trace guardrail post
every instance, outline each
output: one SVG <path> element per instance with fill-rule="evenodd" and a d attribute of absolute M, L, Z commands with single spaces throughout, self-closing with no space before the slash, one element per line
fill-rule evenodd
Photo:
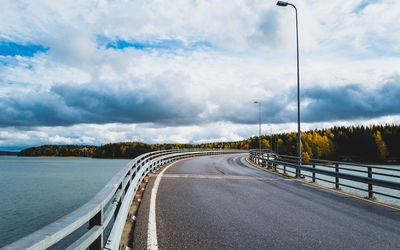
<path fill-rule="evenodd" d="M 95 226 L 100 225 L 100 227 L 103 223 L 103 209 L 101 209 L 89 222 L 89 229 L 93 228 Z M 95 250 L 102 249 L 103 247 L 103 233 L 101 233 L 97 239 L 90 245 L 89 249 L 91 250 Z"/>
<path fill-rule="evenodd" d="M 371 199 L 373 198 L 373 189 L 372 184 L 368 184 L 368 198 Z M 370 167 L 368 167 L 368 178 L 372 178 L 372 168 Z"/>
<path fill-rule="evenodd" d="M 335 177 L 335 188 L 338 189 L 339 189 L 339 177 Z M 335 172 L 337 172 L 338 174 L 339 170 L 339 165 L 337 162 L 335 165 Z"/>
<path fill-rule="evenodd" d="M 316 180 L 316 176 L 315 178 L 316 175 L 314 171 L 312 173 L 312 182 L 315 182 Z M 316 167 L 315 162 L 313 162 L 312 167 L 314 170 Z"/>
<path fill-rule="evenodd" d="M 122 194 L 120 199 L 119 200 L 115 200 L 115 202 L 117 202 L 116 208 L 114 214 L 114 221 L 115 219 L 116 218 L 120 208 L 122 199 L 123 199 L 123 194 Z M 118 192 L 118 190 L 121 190 L 122 192 L 122 183 L 121 183 L 118 188 L 116 192 Z"/>

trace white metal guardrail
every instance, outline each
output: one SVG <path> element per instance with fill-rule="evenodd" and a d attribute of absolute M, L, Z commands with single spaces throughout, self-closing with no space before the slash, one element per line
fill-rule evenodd
<path fill-rule="evenodd" d="M 96 194 L 91 200 L 73 212 L 19 240 L 4 247 L 3 249 L 45 249 L 57 243 L 89 222 L 89 230 L 79 237 L 68 249 L 118 249 L 122 233 L 129 210 L 130 206 L 141 183 L 146 175 L 155 168 L 173 161 L 184 158 L 208 155 L 235 153 L 242 153 L 245 151 L 237 150 L 208 150 L 193 149 L 189 150 L 173 150 L 155 151 L 140 155 L 131 161 L 110 180 L 101 191 Z M 104 245 L 103 239 L 104 235 L 104 230 L 112 222 L 112 228 L 107 240 Z"/>
<path fill-rule="evenodd" d="M 345 162 L 339 162 L 335 161 L 306 158 L 302 158 L 302 163 L 298 165 L 298 157 L 294 156 L 281 155 L 270 152 L 254 150 L 250 150 L 250 159 L 259 165 L 281 171 L 285 174 L 290 173 L 295 175 L 297 170 L 301 171 L 301 176 L 310 178 L 314 183 L 317 180 L 333 184 L 336 189 L 340 189 L 341 187 L 345 187 L 361 191 L 366 193 L 368 198 L 373 198 L 375 194 L 388 197 L 393 199 L 400 200 L 400 196 L 387 193 L 387 191 L 393 190 L 400 190 L 400 169 L 380 166 L 374 166 Z M 358 183 L 366 184 L 368 188 L 362 188 L 356 185 Z M 376 191 L 374 187 L 382 187 L 386 191 Z M 329 176 L 332 180 L 325 178 Z M 348 181 L 345 184 L 344 180 Z"/>

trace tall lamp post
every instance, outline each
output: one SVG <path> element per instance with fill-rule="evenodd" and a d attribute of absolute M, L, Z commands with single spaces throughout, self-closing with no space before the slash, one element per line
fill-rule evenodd
<path fill-rule="evenodd" d="M 261 155 L 261 103 L 258 101 L 254 101 L 254 103 L 259 104 L 259 151 Z"/>
<path fill-rule="evenodd" d="M 273 151 L 273 139 L 272 128 L 272 124 L 269 124 L 270 128 L 270 151 Z"/>
<path fill-rule="evenodd" d="M 298 19 L 297 10 L 296 6 L 290 3 L 281 1 L 278 1 L 275 5 L 285 7 L 289 5 L 293 7 L 295 9 L 296 19 L 296 34 L 297 54 L 297 90 L 298 110 L 298 163 L 300 166 L 302 161 L 301 150 L 301 139 L 300 118 L 300 88 L 299 67 L 299 49 L 298 28 Z M 300 170 L 296 169 L 296 177 L 300 177 Z"/>

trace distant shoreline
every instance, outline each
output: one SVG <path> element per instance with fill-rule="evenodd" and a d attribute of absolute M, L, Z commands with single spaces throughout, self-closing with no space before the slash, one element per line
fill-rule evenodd
<path fill-rule="evenodd" d="M 14 155 L 12 156 L 22 157 L 20 158 L 27 157 L 32 157 L 41 158 L 39 157 L 47 158 L 45 157 L 52 158 L 58 157 L 63 158 L 83 158 L 100 159 L 134 159 L 131 157 L 125 157 L 127 158 L 121 157 L 108 158 L 106 157 L 101 157 L 83 156 L 55 156 L 37 155 Z"/>
<path fill-rule="evenodd" d="M 20 152 L 3 151 L 0 151 L 0 156 L 17 156 Z"/>
<path fill-rule="evenodd" d="M 357 126 L 341 127 L 332 127 L 328 129 L 320 129 L 310 130 L 302 132 L 301 141 L 301 154 L 302 158 L 331 160 L 351 164 L 359 163 L 364 165 L 369 164 L 400 165 L 400 125 L 388 124 L 384 125 Z M 17 155 L 22 156 L 44 156 L 49 157 L 56 156 L 70 156 L 101 158 L 116 159 L 132 159 L 144 153 L 160 150 L 183 149 L 193 148 L 212 149 L 240 149 L 244 150 L 260 148 L 270 149 L 282 155 L 294 156 L 298 155 L 298 137 L 296 132 L 288 132 L 271 135 L 261 135 L 261 137 L 254 136 L 244 140 L 229 142 L 214 142 L 198 144 L 181 144 L 177 143 L 169 144 L 150 144 L 134 141 L 111 143 L 99 146 L 91 145 L 43 145 L 24 149 Z"/>
<path fill-rule="evenodd" d="M 56 157 L 71 158 L 94 158 L 94 157 L 78 156 L 48 156 L 42 155 L 38 156 L 32 155 L 16 155 L 19 157 Z"/>

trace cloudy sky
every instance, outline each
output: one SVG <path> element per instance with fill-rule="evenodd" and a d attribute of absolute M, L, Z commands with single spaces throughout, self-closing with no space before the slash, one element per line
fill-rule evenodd
<path fill-rule="evenodd" d="M 193 143 L 240 140 L 258 134 L 258 106 L 252 102 L 258 99 L 262 104 L 263 133 L 295 131 L 297 125 L 295 15 L 292 7 L 278 7 L 271 0 L 131 0 L 70 0 L 0 0 L 0 150 L 16 150 L 44 144 L 101 144 L 124 141 L 141 141 L 149 143 Z M 294 0 L 299 11 L 302 115 L 302 129 L 330 127 L 336 125 L 400 123 L 400 1 L 394 0 Z"/>

